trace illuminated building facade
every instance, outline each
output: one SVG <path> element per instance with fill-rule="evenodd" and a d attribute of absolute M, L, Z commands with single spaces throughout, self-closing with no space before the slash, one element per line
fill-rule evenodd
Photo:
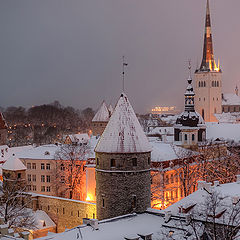
<path fill-rule="evenodd" d="M 207 122 L 216 122 L 217 120 L 214 114 L 218 114 L 222 113 L 222 72 L 220 68 L 219 61 L 217 65 L 214 59 L 213 46 L 211 27 L 210 11 L 209 4 L 209 0 L 207 0 L 206 18 L 205 27 L 203 54 L 202 62 L 200 68 L 195 71 L 195 83 L 196 101 L 195 103 L 196 111 L 200 113 L 203 119 Z"/>

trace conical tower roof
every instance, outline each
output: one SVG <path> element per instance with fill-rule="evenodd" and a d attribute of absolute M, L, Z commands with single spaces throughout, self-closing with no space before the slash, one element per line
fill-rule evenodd
<path fill-rule="evenodd" d="M 151 147 L 145 134 L 144 133 L 142 128 L 128 99 L 126 95 L 123 92 L 120 97 L 112 115 L 98 143 L 95 149 L 95 152 L 114 153 L 142 153 L 151 151 Z"/>
<path fill-rule="evenodd" d="M 111 116 L 114 110 L 111 104 L 110 104 L 108 108 L 108 109 L 110 113 Z"/>
<path fill-rule="evenodd" d="M 0 113 L 0 129 L 7 129 L 7 125 L 2 113 Z"/>
<path fill-rule="evenodd" d="M 105 102 L 106 101 L 103 101 L 101 106 L 95 115 L 92 120 L 92 122 L 108 122 L 109 120 L 109 111 L 107 106 Z"/>
<path fill-rule="evenodd" d="M 214 59 L 213 44 L 212 35 L 211 24 L 210 9 L 209 4 L 209 0 L 207 0 L 206 12 L 205 27 L 204 41 L 203 52 L 203 56 L 201 65 L 199 70 L 202 71 L 220 71 L 219 66 L 217 67 Z"/>
<path fill-rule="evenodd" d="M 6 162 L 3 164 L 2 169 L 6 170 L 17 171 L 22 170 L 26 170 L 26 166 L 23 164 L 21 160 L 14 155 L 12 155 L 12 156 L 8 158 Z"/>

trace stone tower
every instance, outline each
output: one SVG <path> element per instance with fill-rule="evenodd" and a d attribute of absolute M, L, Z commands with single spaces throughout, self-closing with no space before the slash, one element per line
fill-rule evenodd
<path fill-rule="evenodd" d="M 17 158 L 14 154 L 8 158 L 6 162 L 2 165 L 3 179 L 4 184 L 13 184 L 17 185 L 14 187 L 18 188 L 16 187 L 24 188 L 26 183 L 26 167 L 19 158 Z"/>
<path fill-rule="evenodd" d="M 0 113 L 0 145 L 7 145 L 7 125 L 4 118 L 2 113 Z"/>
<path fill-rule="evenodd" d="M 94 136 L 101 135 L 102 135 L 103 132 L 109 120 L 111 114 L 105 102 L 106 101 L 103 101 L 100 107 L 95 115 L 92 120 L 92 132 Z"/>
<path fill-rule="evenodd" d="M 211 28 L 210 10 L 209 5 L 209 0 L 207 0 L 206 14 L 205 31 L 204 40 L 203 55 L 202 62 L 200 68 L 195 71 L 195 83 L 196 101 L 195 103 L 196 111 L 200 113 L 203 118 L 206 122 L 216 122 L 217 120 L 214 114 L 218 114 L 222 113 L 222 72 L 219 66 L 219 62 L 217 65 L 214 59 L 213 46 Z"/>
<path fill-rule="evenodd" d="M 206 127 L 203 119 L 198 112 L 195 111 L 194 102 L 195 98 L 195 94 L 193 90 L 191 75 L 191 68 L 189 64 L 189 72 L 188 85 L 186 91 L 184 95 L 185 101 L 185 105 L 184 112 L 177 118 L 176 123 L 174 126 L 174 139 L 177 145 L 181 145 L 182 147 L 190 149 L 195 150 L 198 148 L 198 143 L 201 142 L 205 141 L 206 135 Z"/>
<path fill-rule="evenodd" d="M 96 155 L 96 192 L 97 214 L 98 219 L 105 219 L 127 214 L 134 212 L 140 213 L 145 211 L 151 204 L 151 184 L 150 175 L 151 153 L 151 147 L 143 131 L 131 105 L 126 95 L 123 93 L 120 97 L 113 113 L 106 128 L 101 137 L 95 149 Z"/>

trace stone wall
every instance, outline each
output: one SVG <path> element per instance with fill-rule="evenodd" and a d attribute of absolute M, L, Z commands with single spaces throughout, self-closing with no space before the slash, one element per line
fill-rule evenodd
<path fill-rule="evenodd" d="M 48 196 L 35 194 L 33 196 L 33 201 L 32 206 L 33 210 L 39 209 L 45 211 L 49 216 L 55 223 L 57 227 L 56 230 L 58 232 L 63 232 L 67 228 L 72 228 L 82 224 L 82 219 L 87 217 L 88 218 L 96 218 L 96 204 L 81 201 L 62 198 Z"/>
<path fill-rule="evenodd" d="M 108 122 L 92 122 L 91 126 L 92 130 L 92 134 L 95 136 L 99 135 L 103 135 L 102 134 L 106 127 Z"/>
<path fill-rule="evenodd" d="M 96 153 L 96 186 L 97 218 L 100 220 L 110 218 L 135 212 L 140 213 L 145 211 L 151 205 L 151 192 L 150 185 L 151 187 L 150 164 L 150 153 L 122 154 L 116 154 Z M 114 163 L 115 166 L 111 166 L 111 162 Z"/>

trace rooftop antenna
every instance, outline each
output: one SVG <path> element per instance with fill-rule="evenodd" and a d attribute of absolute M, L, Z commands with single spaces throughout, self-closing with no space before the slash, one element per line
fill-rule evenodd
<path fill-rule="evenodd" d="M 128 66 L 128 63 L 125 62 L 125 58 L 123 55 L 122 60 L 122 85 L 123 89 L 122 89 L 124 93 L 125 89 L 125 67 Z"/>

